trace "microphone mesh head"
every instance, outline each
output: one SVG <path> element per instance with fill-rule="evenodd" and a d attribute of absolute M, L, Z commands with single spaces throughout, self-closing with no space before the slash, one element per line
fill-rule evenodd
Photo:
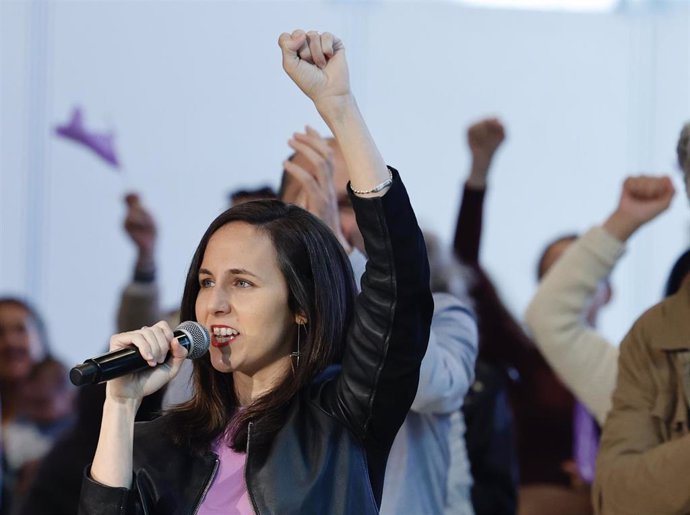
<path fill-rule="evenodd" d="M 187 359 L 196 359 L 204 355 L 208 350 L 210 343 L 210 336 L 206 328 L 197 322 L 191 321 L 185 321 L 178 325 L 175 330 L 185 332 L 188 336 L 191 343 L 188 352 Z"/>

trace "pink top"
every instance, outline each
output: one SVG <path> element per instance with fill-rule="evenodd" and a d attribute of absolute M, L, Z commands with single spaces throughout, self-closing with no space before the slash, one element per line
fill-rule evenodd
<path fill-rule="evenodd" d="M 228 447 L 222 438 L 214 445 L 213 450 L 219 455 L 219 466 L 212 484 L 199 508 L 198 515 L 254 515 L 244 477 L 244 470 L 246 459 L 246 454 L 236 452 Z"/>

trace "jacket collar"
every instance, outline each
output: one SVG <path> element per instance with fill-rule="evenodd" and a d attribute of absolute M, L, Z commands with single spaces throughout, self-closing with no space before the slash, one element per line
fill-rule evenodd
<path fill-rule="evenodd" d="M 654 318 L 654 322 L 650 328 L 650 340 L 652 347 L 667 351 L 690 350 L 690 281 L 686 281 L 682 288 L 675 294 L 664 301 L 656 307 L 657 314 Z"/>

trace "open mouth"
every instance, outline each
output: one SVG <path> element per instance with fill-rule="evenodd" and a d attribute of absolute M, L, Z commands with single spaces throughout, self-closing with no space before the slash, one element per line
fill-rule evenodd
<path fill-rule="evenodd" d="M 211 344 L 215 347 L 224 347 L 228 345 L 239 335 L 238 331 L 231 327 L 222 325 L 211 325 Z"/>

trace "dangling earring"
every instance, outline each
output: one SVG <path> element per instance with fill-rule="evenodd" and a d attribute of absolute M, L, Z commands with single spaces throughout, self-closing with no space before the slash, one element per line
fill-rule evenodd
<path fill-rule="evenodd" d="M 300 340 L 301 328 L 303 325 L 303 323 L 298 323 L 297 326 L 297 349 L 296 351 L 291 353 L 291 357 L 296 357 L 296 366 L 299 367 L 301 353 L 300 350 Z"/>

